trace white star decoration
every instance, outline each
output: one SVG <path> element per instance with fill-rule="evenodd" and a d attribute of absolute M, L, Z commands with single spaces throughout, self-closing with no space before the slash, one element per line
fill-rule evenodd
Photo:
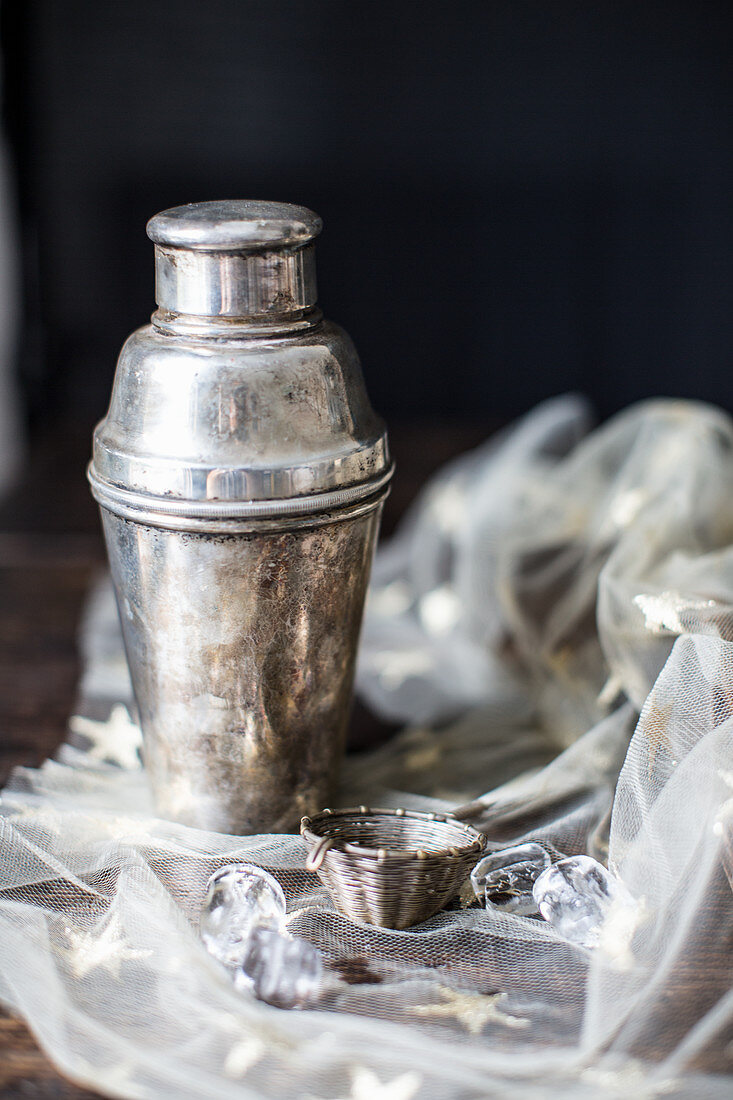
<path fill-rule="evenodd" d="M 716 607 L 716 600 L 697 600 L 685 598 L 680 592 L 664 591 L 658 594 L 640 594 L 634 597 L 633 602 L 642 612 L 645 618 L 645 626 L 650 632 L 658 635 L 681 634 L 686 632 L 685 612 L 688 617 L 695 612 L 707 612 Z"/>
<path fill-rule="evenodd" d="M 123 705 L 117 705 L 113 707 L 108 720 L 103 722 L 76 715 L 70 719 L 69 726 L 71 731 L 84 737 L 90 742 L 89 748 L 85 750 L 91 760 L 111 763 L 128 770 L 139 770 L 142 766 L 139 750 L 142 744 L 142 739 L 139 727 L 131 721 L 127 708 Z"/>
<path fill-rule="evenodd" d="M 407 1072 L 392 1080 L 382 1083 L 373 1071 L 363 1066 L 356 1066 L 351 1069 L 352 1085 L 348 1097 L 342 1097 L 337 1100 L 412 1100 L 422 1082 L 421 1076 L 414 1072 Z M 320 1100 L 312 1094 L 308 1094 L 303 1100 Z"/>
<path fill-rule="evenodd" d="M 370 654 L 368 658 L 363 658 L 368 663 L 369 669 L 379 675 L 386 687 L 397 689 L 406 679 L 423 675 L 431 671 L 434 664 L 433 658 L 427 653 L 417 648 L 401 650 L 385 650 L 379 653 Z"/>
<path fill-rule="evenodd" d="M 357 1066 L 352 1071 L 352 1087 L 349 1100 L 412 1100 L 421 1084 L 421 1077 L 413 1071 L 401 1075 L 388 1082 L 381 1083 L 375 1073 L 365 1067 Z"/>
<path fill-rule="evenodd" d="M 127 944 L 122 933 L 117 915 L 111 917 L 102 933 L 81 931 L 67 926 L 64 931 L 70 946 L 64 950 L 74 977 L 83 978 L 94 969 L 102 968 L 108 971 L 113 978 L 120 978 L 121 962 L 148 958 L 153 954 L 152 950 L 141 950 L 133 948 Z"/>
<path fill-rule="evenodd" d="M 134 1080 L 134 1067 L 127 1063 L 120 1063 L 116 1065 L 102 1067 L 80 1060 L 75 1067 L 91 1088 L 99 1088 L 103 1087 L 118 1095 L 123 1095 L 131 1100 L 137 1100 L 147 1094 Z"/>
<path fill-rule="evenodd" d="M 733 789 L 733 771 L 729 771 L 722 769 L 718 769 L 717 774 L 723 781 L 727 786 Z"/>
<path fill-rule="evenodd" d="M 258 1038 L 246 1038 L 235 1043 L 231 1048 L 224 1062 L 224 1073 L 231 1078 L 240 1078 L 263 1057 L 265 1050 L 264 1044 Z"/>
<path fill-rule="evenodd" d="M 418 1015 L 426 1017 L 453 1017 L 461 1023 L 471 1035 L 478 1036 L 482 1031 L 487 1022 L 500 1023 L 511 1028 L 524 1028 L 529 1026 L 529 1020 L 507 1014 L 496 1007 L 496 1002 L 505 995 L 501 993 L 486 995 L 457 991 L 445 986 L 440 986 L 443 1002 L 411 1007 L 411 1011 Z"/>
<path fill-rule="evenodd" d="M 95 826 L 100 832 L 104 829 L 111 838 L 121 841 L 126 841 L 130 843 L 149 842 L 152 838 L 152 825 L 150 820 L 143 817 L 137 818 L 118 816 L 108 820 L 98 819 Z"/>

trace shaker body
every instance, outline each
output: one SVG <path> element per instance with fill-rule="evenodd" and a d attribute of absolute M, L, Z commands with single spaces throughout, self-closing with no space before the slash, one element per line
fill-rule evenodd
<path fill-rule="evenodd" d="M 331 800 L 344 748 L 360 623 L 382 501 L 294 529 L 231 534 L 192 533 L 147 526 L 101 509 L 130 671 L 144 735 L 145 760 L 159 814 L 199 828 L 230 833 L 294 831 L 302 816 L 313 813 Z"/>

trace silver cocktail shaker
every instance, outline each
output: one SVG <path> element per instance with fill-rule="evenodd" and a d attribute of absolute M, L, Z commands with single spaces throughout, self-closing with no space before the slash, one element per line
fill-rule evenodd
<path fill-rule="evenodd" d="M 349 337 L 316 309 L 314 242 L 321 220 L 306 208 L 267 202 L 229 201 L 194 204 L 158 213 L 147 226 L 155 247 L 157 305 L 150 324 L 132 334 L 120 353 L 108 415 L 96 429 L 89 478 L 101 511 L 126 648 L 144 739 L 145 759 L 160 814 L 194 826 L 235 833 L 291 830 L 330 799 L 343 750 L 360 622 L 381 511 L 392 469 L 385 429 L 369 405 L 358 358 Z"/>

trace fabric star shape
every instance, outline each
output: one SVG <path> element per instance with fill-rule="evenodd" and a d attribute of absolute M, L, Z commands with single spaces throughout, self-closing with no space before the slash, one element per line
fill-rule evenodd
<path fill-rule="evenodd" d="M 119 1063 L 115 1065 L 101 1067 L 97 1064 L 92 1064 L 82 1059 L 78 1059 L 74 1067 L 76 1074 L 80 1081 L 95 1089 L 106 1088 L 116 1095 L 123 1095 L 131 1100 L 137 1100 L 147 1094 L 134 1079 L 134 1065 L 127 1063 Z"/>
<path fill-rule="evenodd" d="M 397 689 L 409 678 L 423 675 L 431 671 L 434 663 L 432 657 L 427 653 L 418 648 L 400 650 L 386 650 L 380 653 L 370 654 L 368 659 L 371 670 L 381 677 L 383 684 L 392 689 Z"/>
<path fill-rule="evenodd" d="M 224 1073 L 230 1078 L 240 1078 L 263 1057 L 265 1050 L 264 1044 L 258 1038 L 245 1038 L 235 1043 L 228 1052 L 224 1064 Z"/>
<path fill-rule="evenodd" d="M 664 591 L 657 594 L 640 594 L 634 597 L 633 602 L 642 612 L 645 618 L 645 626 L 651 633 L 662 636 L 677 635 L 687 632 L 690 628 L 689 620 L 691 615 L 701 612 L 709 612 L 718 605 L 715 600 L 697 600 L 688 598 L 675 591 Z"/>
<path fill-rule="evenodd" d="M 66 958 L 75 977 L 84 978 L 93 970 L 99 968 L 107 970 L 113 978 L 119 978 L 122 962 L 149 958 L 153 953 L 151 949 L 141 950 L 131 947 L 124 939 L 117 915 L 111 917 L 102 933 L 81 931 L 68 927 L 63 928 L 70 946 L 65 949 Z"/>
<path fill-rule="evenodd" d="M 348 1097 L 341 1097 L 336 1100 L 412 1100 L 422 1082 L 421 1076 L 413 1071 L 405 1073 L 388 1082 L 381 1082 L 376 1074 L 365 1066 L 356 1066 L 351 1069 L 352 1085 Z M 324 1100 L 308 1093 L 302 1100 Z"/>
<path fill-rule="evenodd" d="M 149 841 L 151 837 L 151 823 L 149 819 L 117 816 L 99 824 L 98 828 L 104 828 L 110 837 L 117 840 L 135 843 L 141 841 Z"/>
<path fill-rule="evenodd" d="M 352 1071 L 352 1087 L 349 1100 L 412 1100 L 421 1084 L 421 1078 L 416 1072 L 408 1072 L 397 1077 L 390 1081 L 382 1083 L 374 1072 L 365 1067 L 357 1066 Z"/>
<path fill-rule="evenodd" d="M 727 786 L 733 789 L 733 771 L 729 771 L 722 769 L 718 769 L 717 774 L 723 781 Z"/>
<path fill-rule="evenodd" d="M 500 1023 L 511 1028 L 523 1028 L 529 1026 L 529 1020 L 507 1014 L 497 1007 L 497 1001 L 505 995 L 501 993 L 487 995 L 458 991 L 442 985 L 440 989 L 444 1001 L 425 1005 L 412 1006 L 411 1012 L 424 1017 L 454 1017 L 471 1035 L 478 1036 L 488 1022 Z"/>
<path fill-rule="evenodd" d="M 68 724 L 71 731 L 84 737 L 90 742 L 89 747 L 85 750 L 89 758 L 96 761 L 110 763 L 127 770 L 140 770 L 142 766 L 139 750 L 142 744 L 142 739 L 139 727 L 131 721 L 127 708 L 121 704 L 113 707 L 107 721 L 97 721 L 81 716 L 73 716 Z"/>

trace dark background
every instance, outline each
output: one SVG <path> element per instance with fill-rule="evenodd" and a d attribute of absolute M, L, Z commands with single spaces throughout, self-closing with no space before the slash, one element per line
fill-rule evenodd
<path fill-rule="evenodd" d="M 6 122 L 16 173 L 24 262 L 25 318 L 18 363 L 25 403 L 33 425 L 62 420 L 90 426 L 105 411 L 117 352 L 128 331 L 146 322 L 152 308 L 152 249 L 143 227 L 156 210 L 188 201 L 224 197 L 272 198 L 306 204 L 321 213 L 326 227 L 319 246 L 320 303 L 351 332 L 360 350 L 373 402 L 387 419 L 505 420 L 551 394 L 574 388 L 589 393 L 604 416 L 637 398 L 653 394 L 692 395 L 733 407 L 731 376 L 733 257 L 732 11 L 730 3 L 487 0 L 461 3 L 336 0 L 29 0 L 2 5 Z"/>

